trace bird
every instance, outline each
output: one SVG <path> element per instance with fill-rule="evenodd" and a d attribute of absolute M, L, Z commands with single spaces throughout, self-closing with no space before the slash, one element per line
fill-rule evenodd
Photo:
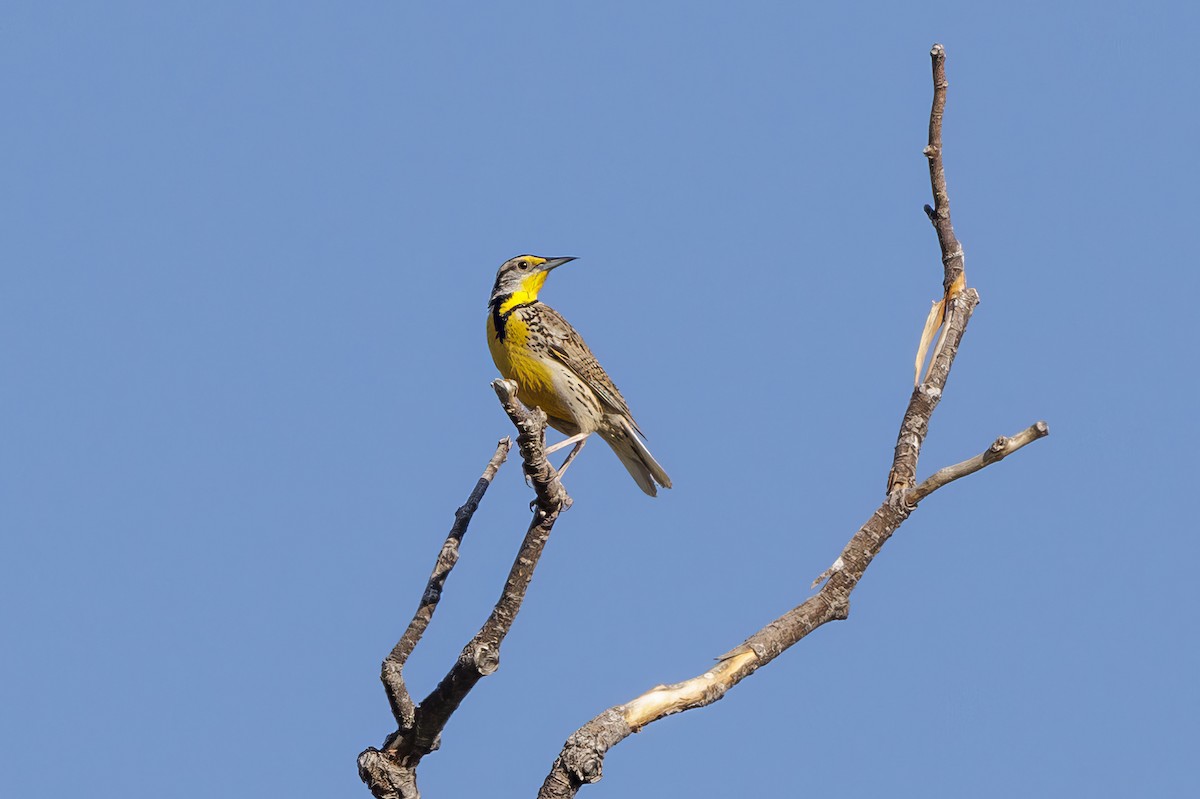
<path fill-rule="evenodd" d="M 579 333 L 556 311 L 537 298 L 550 272 L 576 258 L 524 255 L 509 259 L 499 267 L 488 305 L 487 338 L 491 356 L 503 377 L 518 383 L 518 397 L 528 406 L 538 406 L 546 413 L 548 424 L 569 438 L 546 449 L 547 454 L 572 444 L 576 445 L 558 471 L 560 478 L 592 433 L 596 433 L 609 445 L 643 492 L 656 497 L 658 486 L 671 488 L 670 478 L 648 450 L 626 402 Z"/>

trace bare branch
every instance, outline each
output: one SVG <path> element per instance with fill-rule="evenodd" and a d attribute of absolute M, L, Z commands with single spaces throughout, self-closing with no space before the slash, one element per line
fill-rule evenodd
<path fill-rule="evenodd" d="M 950 203 L 943 161 L 942 126 L 946 102 L 948 83 L 945 68 L 946 54 L 942 44 L 934 44 L 930 52 L 932 65 L 934 93 L 930 117 L 928 144 L 924 151 L 928 160 L 934 201 L 934 207 L 925 206 L 925 210 L 937 232 L 944 270 L 944 292 L 950 295 L 952 287 L 964 271 L 964 253 L 954 233 L 950 215 Z"/>
<path fill-rule="evenodd" d="M 914 484 L 920 450 L 928 432 L 929 421 L 940 400 L 968 322 L 979 301 L 978 292 L 972 287 L 953 296 L 947 304 L 945 333 L 939 351 L 934 358 L 925 381 L 915 386 L 903 417 L 896 443 L 893 465 L 888 477 L 887 490 L 888 495 L 905 490 Z"/>
<path fill-rule="evenodd" d="M 853 536 L 830 569 L 818 581 L 828 578 L 819 592 L 754 634 L 737 648 L 719 658 L 716 665 L 690 680 L 667 686 L 659 686 L 625 704 L 608 709 L 577 730 L 565 743 L 538 795 L 540 799 L 566 799 L 575 796 L 581 786 L 600 780 L 607 750 L 640 728 L 668 715 L 711 704 L 721 698 L 731 688 L 826 622 L 848 618 L 850 595 L 877 553 L 923 498 L 941 486 L 997 461 L 1049 432 L 1043 421 L 1010 439 L 1000 439 L 982 456 L 940 471 L 916 488 L 912 488 L 920 449 L 928 429 L 929 420 L 940 399 L 967 323 L 980 298 L 974 289 L 965 289 L 962 252 L 950 223 L 949 202 L 941 156 L 941 128 L 946 86 L 943 47 L 935 45 L 932 51 L 935 93 L 930 123 L 929 161 L 936 209 L 926 208 L 938 234 L 945 274 L 945 328 L 926 379 L 914 389 L 897 439 L 895 460 L 888 481 L 888 497 Z"/>
<path fill-rule="evenodd" d="M 1049 432 L 1045 422 L 1038 423 L 1012 437 L 998 439 L 987 451 L 968 461 L 940 470 L 918 487 L 902 495 L 902 503 L 887 499 L 844 547 L 820 592 L 758 631 L 742 645 L 718 659 L 718 664 L 692 679 L 672 685 L 659 686 L 625 704 L 608 710 L 587 723 L 569 738 L 539 792 L 539 799 L 564 799 L 575 796 L 580 786 L 600 780 L 606 751 L 632 733 L 665 716 L 714 703 L 735 685 L 823 624 L 848 617 L 850 594 L 886 541 L 925 497 L 952 481 L 999 461 Z"/>
<path fill-rule="evenodd" d="M 548 513 L 569 508 L 572 500 L 558 478 L 558 473 L 546 458 L 544 435 L 547 423 L 545 413 L 539 408 L 528 409 L 517 400 L 518 385 L 512 380 L 496 379 L 491 384 L 508 416 L 518 430 L 517 446 L 522 457 L 524 471 L 535 491 L 536 497 L 535 504 Z"/>
<path fill-rule="evenodd" d="M 452 529 L 413 622 L 384 664 L 384 681 L 399 729 L 388 737 L 382 750 L 370 747 L 358 756 L 360 777 L 378 799 L 419 799 L 420 793 L 416 783 L 416 769 L 423 756 L 439 748 L 441 732 L 456 709 L 479 680 L 498 669 L 500 647 L 516 617 L 550 533 L 561 511 L 570 506 L 571 500 L 545 456 L 546 415 L 539 409 L 527 409 L 516 399 L 517 385 L 511 381 L 497 380 L 492 384 L 507 414 L 519 432 L 517 442 L 525 471 L 535 490 L 534 515 L 509 574 L 501 596 L 486 622 L 468 643 L 439 685 L 416 707 L 403 684 L 402 667 L 427 626 L 438 601 L 442 584 L 457 555 L 457 540 Z M 463 532 L 475 507 L 471 507 L 462 526 Z M 489 483 L 496 470 L 483 473 Z M 508 439 L 501 442 L 507 455 Z"/>
<path fill-rule="evenodd" d="M 945 68 L 945 49 L 940 43 L 931 48 L 934 95 L 931 109 L 927 145 L 924 150 L 929 166 L 934 206 L 925 206 L 925 210 L 937 233 L 944 273 L 942 302 L 945 328 L 924 383 L 918 380 L 903 418 L 887 483 L 887 494 L 906 490 L 914 485 L 920 449 L 928 431 L 928 422 L 942 394 L 956 350 L 980 296 L 973 289 L 965 290 L 964 253 L 954 231 L 950 214 L 950 204 L 943 160 L 942 128 L 948 85 Z M 923 334 L 919 352 L 923 352 L 927 336 Z M 953 350 L 947 358 L 946 348 Z"/>
<path fill-rule="evenodd" d="M 720 658 L 716 666 L 685 682 L 667 686 L 659 686 L 626 704 L 609 709 L 586 724 L 569 738 L 554 763 L 538 795 L 538 799 L 566 799 L 574 796 L 582 785 L 597 782 L 602 776 L 603 759 L 609 749 L 640 728 L 665 716 L 710 704 L 720 699 L 732 687 L 825 623 L 847 618 L 849 609 L 849 595 L 871 561 L 885 542 L 910 513 L 908 509 L 890 502 L 884 503 L 850 541 L 839 558 L 840 568 L 832 572 L 829 580 L 819 593 L 758 631 L 741 645 Z"/>
<path fill-rule="evenodd" d="M 997 462 L 1030 443 L 1049 434 L 1049 429 L 1046 421 L 1040 421 L 1011 437 L 1000 437 L 986 450 L 979 455 L 957 464 L 940 469 L 905 495 L 905 500 L 910 506 L 914 506 L 930 494 L 949 483 L 973 473 L 993 463 Z"/>
<path fill-rule="evenodd" d="M 651 722 L 673 714 L 715 703 L 734 686 L 823 624 L 848 617 L 850 595 L 875 555 L 922 499 L 947 484 L 996 462 L 1049 433 L 1046 422 L 1040 422 L 1009 438 L 1001 437 L 982 455 L 940 470 L 916 488 L 903 495 L 904 503 L 885 501 L 847 544 L 832 569 L 822 576 L 830 578 L 819 593 L 763 628 L 736 649 L 720 657 L 716 665 L 699 675 L 678 684 L 658 686 L 627 703 L 607 710 L 582 727 L 568 739 L 539 792 L 539 799 L 564 799 L 575 796 L 580 786 L 600 780 L 605 753 L 613 746 Z"/>
<path fill-rule="evenodd" d="M 494 476 L 507 457 L 512 443 L 508 436 L 498 442 L 496 450 L 467 501 L 455 512 L 455 521 L 440 552 L 416 612 L 406 631 L 382 664 L 381 675 L 392 711 L 399 728 L 410 729 L 415 721 L 415 707 L 403 679 L 403 666 L 424 633 L 440 600 L 445 581 L 459 558 L 459 546 L 470 522 Z"/>

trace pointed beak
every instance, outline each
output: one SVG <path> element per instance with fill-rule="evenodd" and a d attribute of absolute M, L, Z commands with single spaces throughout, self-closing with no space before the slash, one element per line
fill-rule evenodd
<path fill-rule="evenodd" d="M 576 259 L 575 257 L 560 257 L 556 258 L 549 258 L 542 265 L 542 271 L 549 271 Z"/>

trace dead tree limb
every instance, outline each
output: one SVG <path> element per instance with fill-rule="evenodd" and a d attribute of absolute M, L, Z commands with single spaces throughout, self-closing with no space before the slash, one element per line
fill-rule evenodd
<path fill-rule="evenodd" d="M 416 612 L 406 631 L 382 664 L 381 677 L 394 717 L 400 729 L 411 729 L 415 723 L 415 707 L 403 678 L 404 665 L 424 633 L 440 600 L 446 580 L 459 559 L 459 547 L 472 518 L 497 471 L 506 459 L 511 447 L 511 438 L 505 437 L 498 442 L 496 450 L 468 499 L 455 513 L 455 521 L 440 552 Z"/>
<path fill-rule="evenodd" d="M 758 631 L 703 673 L 684 682 L 657 687 L 624 704 L 606 710 L 572 734 L 557 757 L 539 793 L 539 799 L 564 799 L 575 796 L 581 786 L 601 779 L 603 762 L 610 748 L 651 722 L 672 714 L 708 705 L 720 699 L 728 690 L 826 622 L 848 618 L 850 594 L 884 544 L 922 500 L 944 485 L 997 461 L 1048 433 L 1046 422 L 1039 422 L 1010 438 L 999 438 L 987 451 L 973 459 L 942 469 L 914 488 L 917 463 L 932 413 L 941 397 L 968 322 L 979 300 L 977 291 L 965 287 L 962 250 L 951 225 L 942 151 L 941 126 L 946 101 L 945 54 L 941 44 L 932 47 L 934 95 L 926 154 L 929 160 L 935 208 L 925 208 L 937 232 L 944 270 L 943 305 L 937 321 L 945 326 L 925 381 L 918 380 L 902 422 L 888 483 L 888 496 L 850 540 L 832 566 L 818 581 L 827 578 L 818 593 Z"/>
<path fill-rule="evenodd" d="M 935 44 L 930 51 L 933 75 L 934 91 L 930 117 L 928 143 L 924 151 L 928 160 L 934 204 L 932 208 L 927 205 L 923 207 L 934 226 L 938 237 L 944 269 L 943 291 L 948 294 L 964 272 L 964 253 L 956 237 L 951 220 L 949 199 L 942 152 L 942 126 L 946 102 L 948 84 L 945 68 L 945 50 L 941 44 Z"/>
<path fill-rule="evenodd" d="M 954 231 L 950 214 L 950 203 L 943 159 L 942 130 L 948 84 L 945 69 L 945 52 L 942 44 L 935 44 L 931 50 L 934 92 L 930 116 L 928 143 L 923 152 L 928 161 L 934 206 L 925 205 L 924 209 L 937 234 L 943 267 L 943 297 L 935 304 L 922 336 L 917 359 L 917 378 L 909 404 L 903 418 L 887 483 L 887 494 L 911 487 L 914 483 L 919 452 L 928 431 L 928 422 L 939 400 L 953 360 L 938 357 L 952 336 L 960 339 L 979 299 L 976 291 L 965 292 L 965 255 Z M 937 346 L 925 382 L 920 381 L 920 369 L 928 339 L 936 330 L 936 325 L 944 325 L 943 334 Z"/>
<path fill-rule="evenodd" d="M 1047 435 L 1049 431 L 1047 423 L 1040 421 L 1011 437 L 1000 437 L 983 453 L 960 463 L 940 469 L 905 495 L 905 499 L 913 507 L 931 493 L 953 481 L 973 473 L 1004 458 L 1030 443 Z"/>
<path fill-rule="evenodd" d="M 527 409 L 516 399 L 516 383 L 499 379 L 492 383 L 502 406 L 519 432 L 517 442 L 525 473 L 534 487 L 533 518 L 517 554 L 500 597 L 487 620 L 466 646 L 439 685 L 418 705 L 414 704 L 403 679 L 403 667 L 428 625 L 441 594 L 445 579 L 458 557 L 458 545 L 489 483 L 507 454 L 511 443 L 506 437 L 501 443 L 467 503 L 456 514 L 456 521 L 442 549 L 413 621 L 383 664 L 381 676 L 398 728 L 385 740 L 382 750 L 370 747 L 358 756 L 359 776 L 378 799 L 420 799 L 415 773 L 422 758 L 439 747 L 441 733 L 455 710 L 479 680 L 498 669 L 500 647 L 514 621 L 552 529 L 561 511 L 570 506 L 570 498 L 546 458 L 544 439 L 546 416 L 540 409 Z"/>

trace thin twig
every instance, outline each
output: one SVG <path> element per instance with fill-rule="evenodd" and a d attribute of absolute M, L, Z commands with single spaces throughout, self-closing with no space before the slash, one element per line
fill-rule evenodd
<path fill-rule="evenodd" d="M 411 729 L 415 721 L 415 707 L 403 678 L 404 665 L 424 633 L 440 600 L 445 583 L 459 556 L 459 547 L 472 518 L 497 471 L 506 459 L 512 444 L 511 438 L 505 437 L 498 442 L 496 450 L 467 500 L 455 513 L 455 521 L 442 547 L 416 612 L 406 631 L 382 663 L 381 676 L 398 729 Z"/>
<path fill-rule="evenodd" d="M 942 127 L 947 96 L 948 82 L 945 69 L 946 55 L 942 44 L 934 44 L 930 52 L 932 66 L 934 93 L 930 116 L 928 144 L 924 151 L 928 161 L 934 204 L 932 208 L 925 206 L 925 210 L 936 230 L 942 255 L 944 270 L 943 292 L 949 294 L 953 285 L 964 270 L 964 256 L 962 248 L 955 235 L 950 214 L 950 203 L 943 160 Z"/>
<path fill-rule="evenodd" d="M 1046 421 L 1040 421 L 1011 437 L 1000 437 L 983 453 L 960 463 L 940 469 L 917 486 L 905 494 L 905 501 L 913 506 L 938 489 L 956 480 L 978 471 L 991 464 L 999 461 L 1030 443 L 1049 434 L 1049 429 Z"/>

